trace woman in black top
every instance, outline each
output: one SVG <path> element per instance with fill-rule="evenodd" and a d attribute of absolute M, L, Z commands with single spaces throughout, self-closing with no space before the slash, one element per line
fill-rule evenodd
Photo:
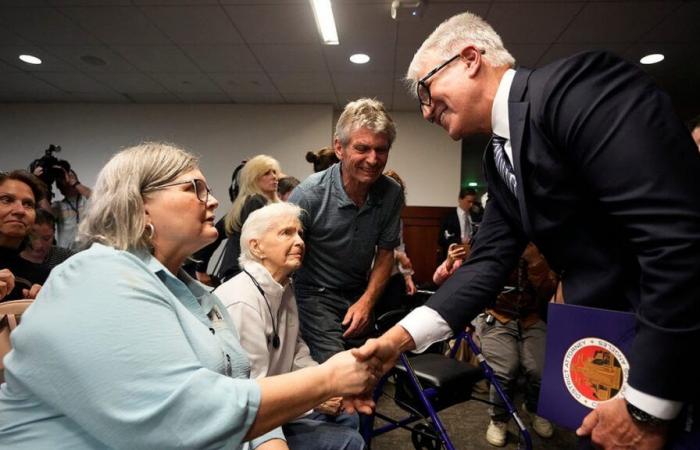
<path fill-rule="evenodd" d="M 44 198 L 44 186 L 37 178 L 25 171 L 17 170 L 9 173 L 0 172 L 0 300 L 9 300 L 25 298 L 34 298 L 40 287 L 48 277 L 48 271 L 37 265 L 23 259 L 19 255 L 26 243 L 28 234 L 35 220 L 37 203 Z"/>
<path fill-rule="evenodd" d="M 223 221 L 225 233 L 228 238 L 218 269 L 214 272 L 220 282 L 226 281 L 240 272 L 238 261 L 240 254 L 240 232 L 242 225 L 250 213 L 272 202 L 279 202 L 277 191 L 278 180 L 281 172 L 278 161 L 268 155 L 257 155 L 246 162 L 240 174 L 240 191 L 233 204 Z M 208 254 L 201 253 L 194 255 L 199 261 L 198 268 L 205 268 L 215 248 L 212 248 Z M 208 281 L 208 276 L 199 270 L 196 277 L 202 281 Z M 217 223 L 217 229 L 221 228 Z"/>

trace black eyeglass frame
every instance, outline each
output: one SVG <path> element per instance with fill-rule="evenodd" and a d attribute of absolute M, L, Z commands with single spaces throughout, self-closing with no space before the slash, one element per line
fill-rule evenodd
<path fill-rule="evenodd" d="M 212 193 L 211 189 L 208 185 L 203 179 L 196 178 L 189 180 L 183 181 L 162 185 L 151 188 L 146 189 L 142 191 L 144 193 L 152 191 L 159 190 L 169 187 L 192 183 L 194 191 L 196 196 L 199 201 L 206 205 L 208 202 L 209 195 Z M 205 186 L 205 190 L 206 194 L 204 199 L 201 198 L 199 189 L 197 186 L 197 182 L 201 182 Z"/>
<path fill-rule="evenodd" d="M 431 106 L 432 102 L 432 99 L 429 86 L 426 83 L 427 80 L 449 64 L 461 56 L 461 52 L 460 52 L 433 69 L 417 82 L 416 89 L 416 94 L 419 101 L 419 107 L 422 111 L 422 106 Z M 427 94 L 427 102 L 422 99 L 421 92 L 421 87 Z M 482 55 L 485 54 L 485 50 L 481 49 L 479 51 Z"/>

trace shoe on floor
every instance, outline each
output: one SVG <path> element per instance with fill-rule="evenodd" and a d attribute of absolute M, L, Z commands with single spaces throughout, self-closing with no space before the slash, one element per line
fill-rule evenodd
<path fill-rule="evenodd" d="M 538 435 L 543 438 L 549 438 L 553 436 L 554 430 L 553 426 L 550 421 L 539 416 L 535 414 L 532 414 L 532 427 L 537 434 Z"/>
<path fill-rule="evenodd" d="M 523 405 L 523 409 L 526 415 L 530 417 L 532 427 L 536 434 L 542 438 L 551 438 L 554 432 L 554 428 L 551 422 L 546 419 L 541 417 L 534 413 L 530 411 L 524 403 Z"/>
<path fill-rule="evenodd" d="M 505 446 L 507 438 L 507 422 L 495 421 L 491 420 L 487 429 L 486 434 L 486 439 L 488 443 L 494 446 L 501 447 Z"/>

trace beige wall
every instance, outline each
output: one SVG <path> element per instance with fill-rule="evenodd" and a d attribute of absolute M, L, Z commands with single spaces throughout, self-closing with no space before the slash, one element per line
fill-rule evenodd
<path fill-rule="evenodd" d="M 26 168 L 33 159 L 41 156 L 50 143 L 60 145 L 64 148 L 58 157 L 70 161 L 85 184 L 92 185 L 100 168 L 116 150 L 147 140 L 164 140 L 178 144 L 200 155 L 202 169 L 222 204 L 221 212 L 228 206 L 227 191 L 232 169 L 243 159 L 259 153 L 266 153 L 278 159 L 284 172 L 302 179 L 311 174 L 312 166 L 303 159 L 306 152 L 330 144 L 332 140 L 334 114 L 331 106 L 319 105 L 122 105 L 100 104 L 0 104 L 0 170 Z M 398 129 L 398 137 L 392 149 L 387 167 L 396 170 L 408 184 L 408 205 L 433 206 L 449 206 L 454 204 L 460 176 L 460 145 L 448 138 L 443 131 L 423 121 L 417 113 L 393 113 Z"/>

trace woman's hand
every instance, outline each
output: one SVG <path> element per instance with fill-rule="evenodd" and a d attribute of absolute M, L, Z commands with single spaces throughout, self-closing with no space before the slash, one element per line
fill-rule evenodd
<path fill-rule="evenodd" d="M 15 281 L 14 275 L 12 273 L 9 269 L 2 269 L 0 272 L 0 300 L 6 296 L 14 289 Z"/>
<path fill-rule="evenodd" d="M 410 296 L 415 294 L 417 290 L 415 284 L 411 275 L 404 276 L 404 277 L 406 288 L 406 294 Z"/>
<path fill-rule="evenodd" d="M 354 357 L 350 351 L 345 351 L 335 355 L 320 366 L 327 368 L 327 379 L 330 384 L 330 391 L 331 395 L 340 396 L 346 396 L 361 395 L 370 392 L 376 384 L 381 374 L 381 362 L 379 358 L 373 356 L 363 361 L 359 361 Z"/>
<path fill-rule="evenodd" d="M 38 284 L 34 284 L 28 289 L 22 289 L 23 298 L 26 299 L 35 299 L 39 292 L 42 286 Z"/>

